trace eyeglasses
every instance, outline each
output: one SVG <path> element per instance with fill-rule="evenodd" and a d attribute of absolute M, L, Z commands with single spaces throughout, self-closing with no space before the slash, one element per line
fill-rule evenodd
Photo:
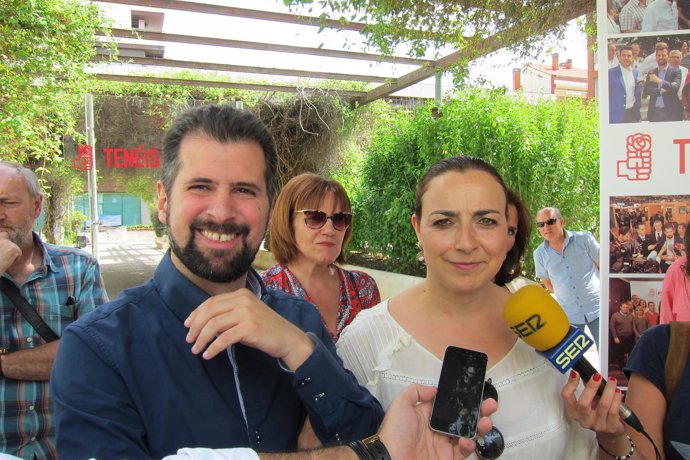
<path fill-rule="evenodd" d="M 342 231 L 346 229 L 350 226 L 352 218 L 352 214 L 347 212 L 339 212 L 329 216 L 325 212 L 316 210 L 300 210 L 294 212 L 299 213 L 304 213 L 305 219 L 305 224 L 312 229 L 320 229 L 324 227 L 328 219 L 330 219 L 335 230 Z"/>
<path fill-rule="evenodd" d="M 479 459 L 486 460 L 493 460 L 498 458 L 503 453 L 505 445 L 504 439 L 501 432 L 498 428 L 494 427 L 483 436 L 476 439 L 476 447 L 475 452 Z M 483 400 L 490 398 L 495 399 L 498 403 L 498 393 L 496 389 L 493 385 L 490 377 L 484 384 Z"/>
<path fill-rule="evenodd" d="M 552 218 L 545 221 L 537 222 L 536 224 L 538 228 L 541 228 L 545 226 L 543 225 L 548 225 L 550 226 L 555 224 L 559 220 L 556 218 Z"/>

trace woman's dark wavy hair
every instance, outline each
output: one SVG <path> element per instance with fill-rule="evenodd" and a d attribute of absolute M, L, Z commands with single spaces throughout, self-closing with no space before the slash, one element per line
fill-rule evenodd
<path fill-rule="evenodd" d="M 466 156 L 456 156 L 443 159 L 431 166 L 421 179 L 416 192 L 414 212 L 418 220 L 421 220 L 422 204 L 422 199 L 428 188 L 430 181 L 436 177 L 448 172 L 464 172 L 474 170 L 482 171 L 491 175 L 499 184 L 506 194 L 506 217 L 508 204 L 514 204 L 518 211 L 518 227 L 515 244 L 507 254 L 506 258 L 497 273 L 494 282 L 502 286 L 521 274 L 521 260 L 527 247 L 531 229 L 529 213 L 519 196 L 507 187 L 497 170 L 490 164 L 479 158 Z"/>
<path fill-rule="evenodd" d="M 522 259 L 527 248 L 531 232 L 531 219 L 529 213 L 520 196 L 509 187 L 507 190 L 507 202 L 508 206 L 513 205 L 517 210 L 518 220 L 514 246 L 507 253 L 506 258 L 496 276 L 494 281 L 497 285 L 502 286 L 511 281 L 522 273 Z"/>
<path fill-rule="evenodd" d="M 486 172 L 492 176 L 499 184 L 505 192 L 507 201 L 508 190 L 502 178 L 498 172 L 493 166 L 481 159 L 469 156 L 455 156 L 442 159 L 432 165 L 422 177 L 418 185 L 415 196 L 414 212 L 418 220 L 421 220 L 422 203 L 422 199 L 428 188 L 430 182 L 436 177 L 448 172 L 463 172 L 475 170 Z"/>

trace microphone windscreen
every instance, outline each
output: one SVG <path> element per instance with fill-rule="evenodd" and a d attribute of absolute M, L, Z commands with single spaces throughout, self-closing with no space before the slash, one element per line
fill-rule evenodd
<path fill-rule="evenodd" d="M 523 340 L 538 351 L 546 351 L 558 345 L 569 332 L 570 326 L 567 316 L 556 300 L 544 289 L 536 285 L 527 285 L 520 289 L 509 299 L 504 308 L 503 315 L 506 322 L 513 331 Z"/>

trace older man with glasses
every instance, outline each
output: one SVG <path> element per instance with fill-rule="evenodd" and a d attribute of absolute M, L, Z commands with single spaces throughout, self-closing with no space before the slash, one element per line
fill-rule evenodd
<path fill-rule="evenodd" d="M 585 324 L 589 329 L 598 347 L 599 345 L 599 322 L 600 308 L 599 301 L 600 289 L 599 266 L 599 243 L 590 232 L 564 230 L 565 222 L 559 210 L 553 207 L 545 207 L 538 212 L 536 226 L 545 241 L 534 251 L 534 257 L 536 276 L 540 278 L 547 290 L 554 293 L 557 300 L 563 307 L 571 324 L 584 330 Z"/>

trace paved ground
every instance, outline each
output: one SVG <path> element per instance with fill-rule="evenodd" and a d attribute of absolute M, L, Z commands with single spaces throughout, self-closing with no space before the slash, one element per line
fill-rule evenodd
<path fill-rule="evenodd" d="M 122 290 L 138 285 L 149 279 L 165 252 L 163 249 L 156 249 L 153 232 L 129 232 L 124 239 L 121 234 L 101 232 L 99 236 L 99 260 L 106 289 L 110 299 L 116 298 Z"/>
<path fill-rule="evenodd" d="M 116 298 L 122 290 L 138 285 L 149 279 L 164 254 L 163 250 L 157 250 L 152 243 L 137 242 L 133 243 L 110 243 L 102 245 L 99 258 L 106 289 L 110 299 Z"/>

